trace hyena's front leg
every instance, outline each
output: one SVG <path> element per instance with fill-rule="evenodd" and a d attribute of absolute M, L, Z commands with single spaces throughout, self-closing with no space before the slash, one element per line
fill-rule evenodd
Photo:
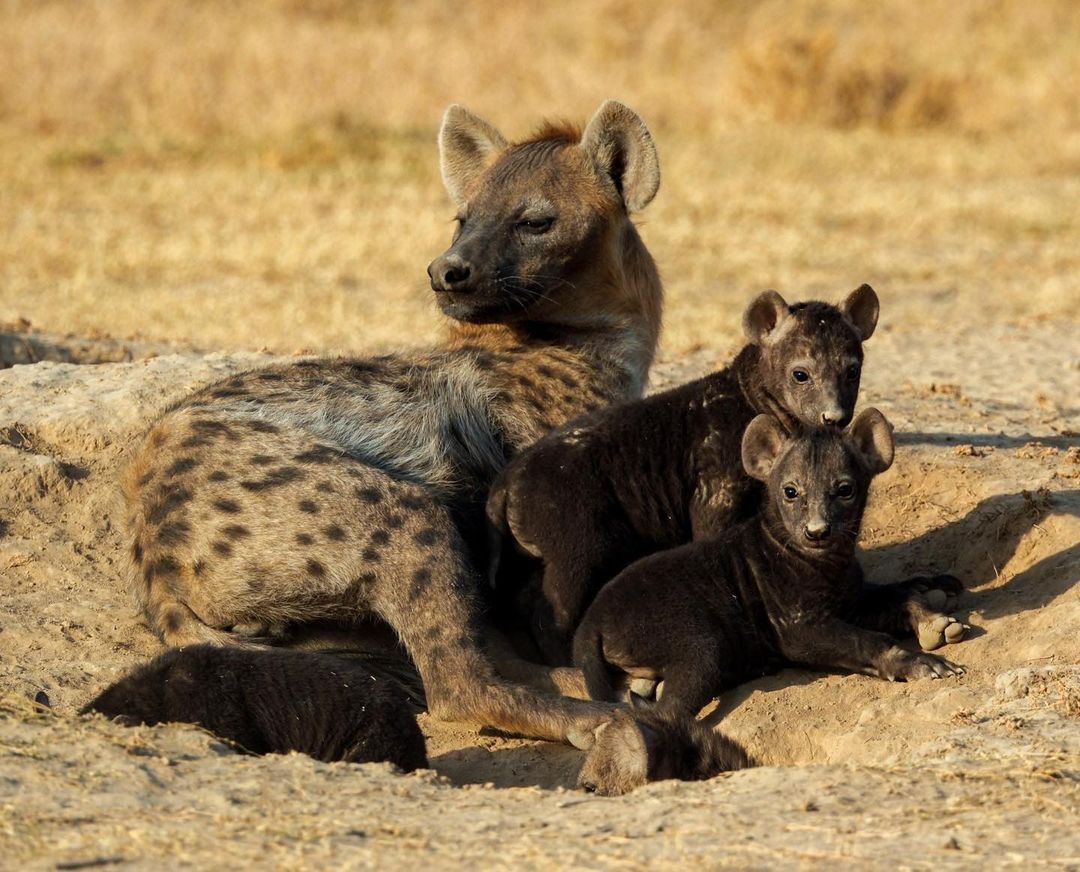
<path fill-rule="evenodd" d="M 915 577 L 899 583 L 884 585 L 865 585 L 862 591 L 855 622 L 861 626 L 902 636 L 914 633 L 922 650 L 934 650 L 946 644 L 956 643 L 963 640 L 967 627 L 947 612 L 964 589 L 959 580 L 949 574 L 925 577 Z"/>

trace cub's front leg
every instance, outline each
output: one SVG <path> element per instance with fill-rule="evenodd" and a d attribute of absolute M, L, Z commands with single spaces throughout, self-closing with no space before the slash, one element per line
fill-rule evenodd
<path fill-rule="evenodd" d="M 906 681 L 921 678 L 941 678 L 960 675 L 965 671 L 963 667 L 932 654 L 912 652 L 900 647 L 894 638 L 884 633 L 872 631 L 835 619 L 812 624 L 797 624 L 784 628 L 781 634 L 781 651 L 791 662 L 841 669 L 870 675 L 892 681 Z"/>

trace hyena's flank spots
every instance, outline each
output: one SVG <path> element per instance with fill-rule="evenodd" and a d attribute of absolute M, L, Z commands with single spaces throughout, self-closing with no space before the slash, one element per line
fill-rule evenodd
<path fill-rule="evenodd" d="M 589 703 L 543 697 L 500 679 L 479 644 L 478 568 L 470 563 L 482 532 L 482 495 L 507 458 L 554 426 L 597 405 L 640 395 L 655 350 L 662 302 L 660 278 L 628 214 L 646 206 L 658 188 L 659 171 L 653 142 L 642 120 L 620 103 L 605 103 L 583 132 L 550 127 L 518 145 L 509 143 L 493 127 L 459 107 L 448 109 L 439 137 L 444 181 L 458 211 L 453 244 L 429 266 L 432 290 L 451 323 L 446 342 L 426 350 L 365 360 L 308 360 L 238 375 L 197 392 L 172 408 L 153 428 L 125 477 L 131 527 L 149 573 L 136 587 L 149 621 L 169 645 L 244 644 L 229 628 L 379 615 L 398 632 L 424 679 L 429 705 L 438 717 L 476 721 L 513 732 L 560 739 L 587 733 L 609 709 Z M 246 536 L 224 532 L 233 525 L 245 528 Z"/>

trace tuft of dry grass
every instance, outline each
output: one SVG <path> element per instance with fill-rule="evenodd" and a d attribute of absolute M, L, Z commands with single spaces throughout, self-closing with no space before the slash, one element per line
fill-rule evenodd
<path fill-rule="evenodd" d="M 660 198 L 641 219 L 670 291 L 664 342 L 671 351 L 730 345 L 746 298 L 770 285 L 793 297 L 836 297 L 869 280 L 884 296 L 886 324 L 1076 315 L 1080 298 L 1080 230 L 1075 207 L 1080 191 L 1080 8 L 1070 0 L 927 0 L 923 3 L 822 0 L 648 3 L 643 0 L 556 1 L 527 9 L 491 0 L 449 5 L 433 0 L 396 4 L 358 0 L 7 0 L 0 4 L 0 321 L 28 317 L 39 328 L 177 340 L 205 347 L 364 349 L 431 339 L 438 327 L 423 268 L 449 241 L 451 211 L 439 184 L 434 138 L 440 114 L 449 102 L 464 102 L 513 135 L 524 135 L 543 116 L 586 118 L 605 97 L 618 96 L 642 112 L 658 138 L 664 177 Z"/>

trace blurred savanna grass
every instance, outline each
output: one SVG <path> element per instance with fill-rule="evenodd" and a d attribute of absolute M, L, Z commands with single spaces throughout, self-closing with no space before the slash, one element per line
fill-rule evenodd
<path fill-rule="evenodd" d="M 544 116 L 583 120 L 608 96 L 620 97 L 642 113 L 658 138 L 664 179 L 659 199 L 641 217 L 644 237 L 661 265 L 670 295 L 664 344 L 671 352 L 731 344 L 744 300 L 771 285 L 791 297 L 839 295 L 866 280 L 884 296 L 884 322 L 899 327 L 1077 315 L 1080 301 L 1080 5 L 1068 0 L 882 0 L 842 0 L 519 3 L 350 0 L 8 0 L 0 3 L 0 321 L 24 316 L 43 329 L 169 339 L 205 347 L 357 350 L 431 339 L 439 329 L 423 269 L 449 240 L 451 209 L 440 187 L 434 136 L 444 106 L 463 102 L 512 136 L 525 134 Z"/>

